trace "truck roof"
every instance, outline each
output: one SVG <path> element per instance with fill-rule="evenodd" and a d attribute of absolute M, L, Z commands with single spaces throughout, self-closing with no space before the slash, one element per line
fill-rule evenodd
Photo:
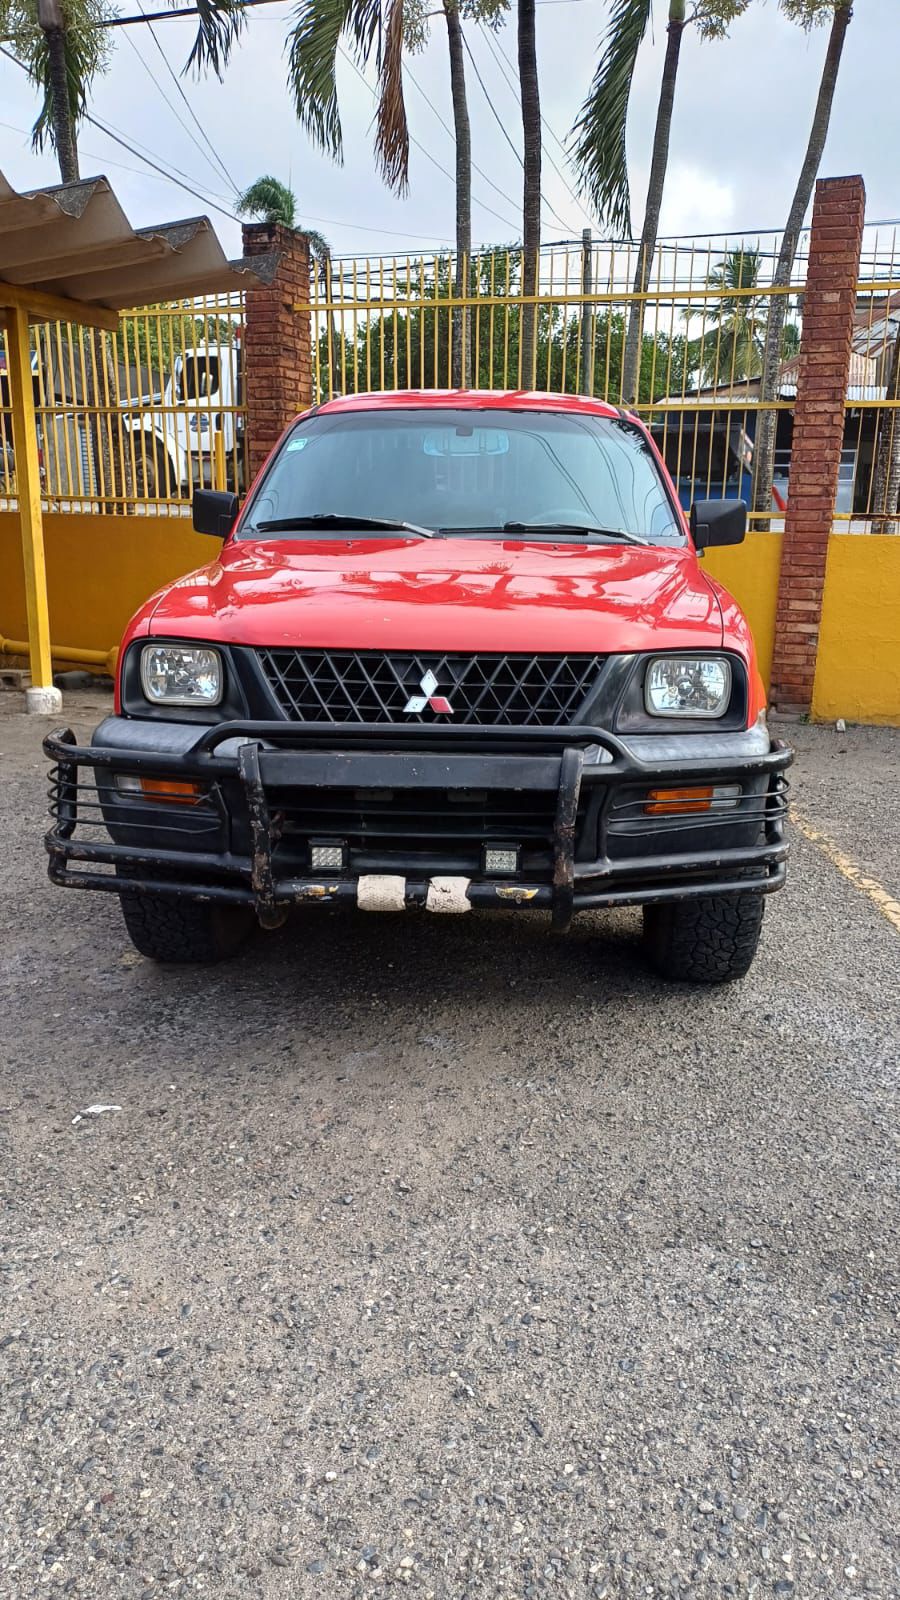
<path fill-rule="evenodd" d="M 500 409 L 537 410 L 589 414 L 614 417 L 620 414 L 618 408 L 603 401 L 587 396 L 522 390 L 444 389 L 379 391 L 341 396 L 323 403 L 318 410 L 327 413 L 343 411 L 450 406 L 459 409 L 488 410 Z"/>

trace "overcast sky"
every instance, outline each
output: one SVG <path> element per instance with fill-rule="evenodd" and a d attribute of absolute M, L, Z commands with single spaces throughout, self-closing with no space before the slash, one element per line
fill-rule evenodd
<path fill-rule="evenodd" d="M 242 187 L 264 172 L 288 182 L 297 195 L 299 220 L 322 230 L 338 254 L 419 251 L 451 241 L 453 232 L 453 143 L 445 28 L 437 16 L 428 49 L 412 60 L 405 88 L 412 135 L 447 175 L 419 148 L 412 149 L 410 192 L 402 202 L 384 191 L 371 158 L 372 93 L 349 66 L 342 65 L 339 86 L 346 152 L 342 168 L 315 152 L 296 123 L 285 92 L 283 46 L 290 7 L 276 0 L 249 12 L 247 29 L 223 81 L 180 79 L 191 106 L 235 186 Z M 724 44 L 701 44 L 689 29 L 683 47 L 661 233 L 752 231 L 782 226 L 805 145 L 828 32 L 822 28 L 807 36 L 781 18 L 774 0 L 756 0 Z M 900 109 L 897 90 L 900 0 L 855 0 L 821 175 L 864 174 L 870 220 L 900 215 Z M 204 145 L 146 27 L 114 29 L 115 52 L 107 75 L 97 82 L 91 109 L 98 118 L 230 211 L 234 190 Z M 467 24 L 467 36 L 496 117 L 467 60 L 474 160 L 493 181 L 474 175 L 473 229 L 476 242 L 510 242 L 520 234 L 521 167 L 497 123 L 499 119 L 517 150 L 522 142 L 518 105 L 496 56 L 478 26 Z M 537 0 L 542 108 L 552 131 L 564 142 L 590 81 L 608 0 Z M 238 224 L 161 177 L 141 168 L 143 163 L 89 125 L 80 134 L 82 175 L 107 174 L 136 226 L 208 212 L 230 254 L 240 253 Z M 26 132 L 36 113 L 36 99 L 23 73 L 0 56 L 0 168 L 16 188 L 37 187 L 58 177 L 52 156 L 34 157 Z M 636 226 L 640 221 L 664 40 L 658 0 L 656 36 L 642 50 L 630 114 L 629 140 Z M 559 144 L 547 134 L 543 181 L 545 241 L 576 236 L 589 220 L 549 161 L 550 156 L 575 188 Z M 189 53 L 194 30 L 188 19 L 157 23 L 156 35 L 177 73 Z M 492 42 L 514 82 L 515 28 L 512 20 Z M 123 15 L 137 8 L 134 0 L 119 0 Z M 188 128 L 180 125 L 151 72 Z"/>

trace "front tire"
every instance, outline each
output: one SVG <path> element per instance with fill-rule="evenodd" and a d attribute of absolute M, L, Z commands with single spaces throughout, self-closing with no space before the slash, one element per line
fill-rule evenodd
<path fill-rule="evenodd" d="M 122 914 L 131 941 L 141 955 L 164 964 L 214 964 L 233 956 L 248 938 L 255 921 L 252 911 L 243 907 L 182 900 L 147 892 L 130 890 L 120 893 Z"/>
<path fill-rule="evenodd" d="M 645 906 L 643 910 L 645 952 L 651 964 L 662 977 L 675 981 L 706 984 L 726 982 L 744 977 L 750 969 L 758 947 L 764 911 L 764 896 L 758 892 L 749 891 L 730 895 L 705 896 Z"/>

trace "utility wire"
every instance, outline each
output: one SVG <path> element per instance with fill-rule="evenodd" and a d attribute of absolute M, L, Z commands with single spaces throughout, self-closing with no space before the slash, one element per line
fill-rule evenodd
<path fill-rule="evenodd" d="M 193 5 L 164 10 L 111 17 L 87 23 L 77 23 L 69 25 L 68 32 L 85 32 L 144 24 L 149 22 L 166 21 L 200 14 L 200 7 Z M 234 0 L 234 8 L 243 10 L 280 2 L 280 0 Z M 589 0 L 535 0 L 535 5 L 586 4 Z M 15 42 L 15 36 L 0 36 L 0 44 Z"/>
<path fill-rule="evenodd" d="M 234 213 L 214 204 L 207 193 L 203 193 L 203 181 L 174 167 L 167 169 L 159 165 L 136 139 L 133 144 L 127 141 L 121 131 L 100 122 L 89 114 L 85 114 L 85 119 L 114 141 L 118 143 L 178 187 L 182 188 L 235 220 Z M 27 65 L 1 44 L 0 53 L 27 74 Z M 228 197 L 218 196 L 222 200 Z"/>
<path fill-rule="evenodd" d="M 174 118 L 193 145 L 202 159 L 210 168 L 218 181 L 221 174 L 201 146 L 192 130 L 181 115 L 166 92 L 133 36 L 129 33 L 125 39 Z M 226 175 L 226 181 L 231 187 L 231 181 Z"/>
<path fill-rule="evenodd" d="M 180 179 L 174 177 L 150 157 L 145 155 L 124 137 L 114 132 L 99 119 L 85 112 L 85 120 L 100 131 L 175 184 L 232 221 L 240 221 L 234 211 L 216 203 L 207 194 Z"/>
<path fill-rule="evenodd" d="M 523 158 L 513 142 L 505 126 L 494 105 L 492 98 L 487 90 L 465 34 L 463 31 L 463 43 L 479 84 L 491 111 L 501 130 L 505 139 L 517 160 L 524 171 L 524 163 Z M 563 228 L 569 228 L 570 224 L 564 220 L 542 193 L 541 199 L 548 212 L 555 218 Z"/>
<path fill-rule="evenodd" d="M 455 185 L 455 176 L 440 164 L 425 146 L 410 133 L 410 142 L 440 171 Z M 343 47 L 339 45 L 338 50 L 340 55 L 353 69 L 375 99 L 375 92 L 356 63 Z M 517 229 L 518 224 L 503 216 L 478 198 L 474 197 L 483 210 L 487 211 L 507 226 Z"/>
<path fill-rule="evenodd" d="M 498 65 L 517 103 L 520 104 L 519 88 L 515 79 L 513 66 L 500 40 L 493 37 L 492 31 L 479 19 L 479 26 Z M 549 150 L 544 149 L 544 153 L 548 161 L 561 180 L 571 199 L 592 226 L 596 225 L 595 221 L 572 187 L 565 174 L 557 164 Z M 568 159 L 565 147 L 545 115 L 541 111 L 541 122 L 562 153 L 564 159 Z M 543 0 L 543 3 L 562 3 L 562 0 Z"/>
<path fill-rule="evenodd" d="M 209 138 L 207 132 L 198 118 L 184 90 L 182 83 L 174 71 L 166 55 L 152 21 L 148 17 L 147 24 L 153 41 L 176 90 L 222 175 L 236 195 L 239 187 L 230 171 Z M 144 11 L 142 0 L 136 0 L 140 10 Z"/>
<path fill-rule="evenodd" d="M 114 159 L 105 154 L 101 154 L 87 149 L 79 144 L 79 156 L 84 156 L 90 159 L 146 179 L 153 179 L 171 184 L 176 180 L 167 174 L 164 178 L 154 173 Z M 30 130 L 9 123 L 4 121 L 0 121 L 0 127 L 17 133 L 26 138 L 30 138 Z M 142 156 L 138 158 L 144 160 Z"/>
<path fill-rule="evenodd" d="M 176 176 L 178 169 L 167 170 L 154 161 L 138 147 L 137 142 L 132 143 L 120 132 L 87 113 L 86 120 L 107 137 L 124 148 L 152 169 L 162 180 L 191 194 L 236 222 L 241 220 L 222 206 L 215 205 L 208 193 L 203 193 L 199 185 L 202 180 L 182 181 L 187 175 Z M 344 220 L 307 214 L 308 221 L 347 230 L 368 232 L 383 237 L 394 237 L 406 240 L 418 239 L 447 244 L 454 243 L 451 239 L 428 234 L 418 234 L 412 231 L 397 231 L 369 225 L 353 224 Z M 82 151 L 92 157 L 144 177 L 150 174 L 91 152 Z M 0 44 L 0 53 L 27 73 L 26 65 Z M 30 131 L 4 122 L 0 125 L 27 137 Z"/>
<path fill-rule="evenodd" d="M 455 143 L 456 135 L 445 120 L 427 93 L 421 86 L 406 63 L 404 63 L 403 71 L 434 114 L 444 129 Z M 508 203 L 516 209 L 518 202 L 495 183 L 473 159 L 471 164 L 474 171 Z"/>

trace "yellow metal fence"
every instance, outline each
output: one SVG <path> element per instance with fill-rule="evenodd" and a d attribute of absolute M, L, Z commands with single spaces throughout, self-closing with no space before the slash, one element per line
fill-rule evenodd
<path fill-rule="evenodd" d="M 479 387 L 490 389 L 539 388 L 554 392 L 586 393 L 617 404 L 632 393 L 663 454 L 685 505 L 700 497 L 739 496 L 751 503 L 756 440 L 764 414 L 775 415 L 775 473 L 770 513 L 755 518 L 778 530 L 788 498 L 808 237 L 802 237 L 790 285 L 774 288 L 772 282 L 780 241 L 774 234 L 748 238 L 665 241 L 658 247 L 647 291 L 635 294 L 635 245 L 585 241 L 548 247 L 541 254 L 536 295 L 522 295 L 522 252 L 507 248 L 482 251 L 460 267 L 451 255 L 337 259 L 313 273 L 310 300 L 296 308 L 312 320 L 315 399 L 376 389 Z M 834 513 L 835 531 L 898 531 L 898 520 L 885 512 L 900 495 L 900 274 L 894 241 L 869 231 L 864 248 L 843 454 Z M 777 393 L 763 401 L 761 379 L 767 321 L 775 297 L 786 303 Z M 635 387 L 629 390 L 625 370 L 629 328 L 636 332 L 637 366 Z M 896 463 L 893 476 L 877 473 L 878 460 Z M 897 316 L 886 315 L 896 289 Z"/>
<path fill-rule="evenodd" d="M 243 307 L 240 295 L 211 297 L 124 314 L 116 335 L 60 323 L 40 323 L 33 326 L 31 362 L 37 419 L 42 499 L 47 510 L 116 514 L 161 509 L 188 514 L 192 489 L 200 484 L 241 489 L 245 481 L 245 420 L 241 394 Z M 0 332 L 0 509 L 10 509 L 16 502 L 16 473 L 3 336 Z"/>
<path fill-rule="evenodd" d="M 778 237 L 664 241 L 658 248 L 647 292 L 634 295 L 635 247 L 587 240 L 542 249 L 535 296 L 522 293 L 522 252 L 505 248 L 485 249 L 461 265 L 450 255 L 337 259 L 312 268 L 309 299 L 295 309 L 311 323 L 314 400 L 377 389 L 476 387 L 586 393 L 620 404 L 629 327 L 638 334 L 636 402 L 666 459 L 683 501 L 728 494 L 751 500 L 755 440 L 764 412 L 777 416 L 772 526 L 778 528 L 790 487 L 790 462 L 805 273 L 803 245 L 789 287 L 772 290 Z M 54 323 L 34 326 L 32 358 L 44 509 L 114 514 L 160 511 L 187 515 L 193 487 L 202 484 L 242 491 L 246 485 L 246 421 L 243 387 L 243 305 L 240 296 L 216 296 L 124 315 L 115 336 Z M 900 532 L 900 272 L 895 233 L 867 233 L 861 270 L 841 472 L 834 514 L 835 530 Z M 785 330 L 777 398 L 760 403 L 760 377 L 767 316 L 775 294 L 785 302 Z M 16 473 L 0 333 L 0 510 L 16 507 Z"/>

